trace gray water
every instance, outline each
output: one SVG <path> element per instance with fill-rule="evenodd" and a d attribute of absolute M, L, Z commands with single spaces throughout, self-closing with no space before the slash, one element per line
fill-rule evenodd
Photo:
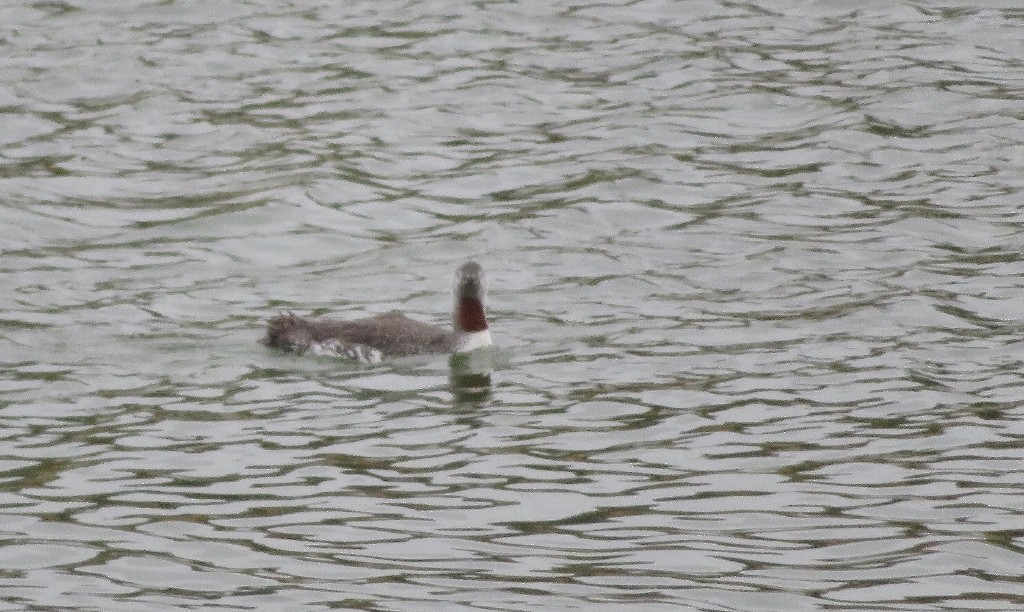
<path fill-rule="evenodd" d="M 4 3 L 0 23 L 0 610 L 772 610 L 1015 610 L 1024 608 L 1024 342 L 1021 190 L 1024 186 L 1024 12 L 1016 3 L 922 2 L 343 2 L 78 2 Z M 357 317 L 399 308 L 424 321 L 447 321 L 451 273 L 467 257 L 489 271 L 491 328 L 503 356 L 485 388 L 466 394 L 441 356 L 364 366 L 275 353 L 257 344 L 267 317 L 283 310 Z"/>

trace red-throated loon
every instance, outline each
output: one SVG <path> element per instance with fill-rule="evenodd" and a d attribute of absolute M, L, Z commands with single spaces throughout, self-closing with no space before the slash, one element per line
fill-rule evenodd
<path fill-rule="evenodd" d="M 271 318 L 263 344 L 291 352 L 333 356 L 356 359 L 364 363 L 376 363 L 385 357 L 398 357 L 418 354 L 451 352 L 463 353 L 492 344 L 484 309 L 486 286 L 483 269 L 475 261 L 469 261 L 458 268 L 455 276 L 453 322 L 452 331 L 440 326 L 415 321 L 396 311 L 371 317 L 347 321 L 301 317 L 290 313 Z"/>

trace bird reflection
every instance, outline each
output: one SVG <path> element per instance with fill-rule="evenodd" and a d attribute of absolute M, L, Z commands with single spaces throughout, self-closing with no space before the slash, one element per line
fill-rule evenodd
<path fill-rule="evenodd" d="M 493 351 L 481 349 L 472 352 L 452 355 L 449 361 L 450 371 L 449 379 L 454 399 L 457 404 L 470 403 L 479 403 L 490 398 L 491 394 L 491 376 L 493 369 Z"/>

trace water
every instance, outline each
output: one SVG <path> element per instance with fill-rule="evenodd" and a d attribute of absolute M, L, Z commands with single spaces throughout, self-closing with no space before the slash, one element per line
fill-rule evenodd
<path fill-rule="evenodd" d="M 0 610 L 354 609 L 371 610 L 1012 610 L 1024 607 L 1022 429 L 1022 116 L 1021 10 L 1012 4 L 783 2 L 725 3 L 300 3 L 38 3 L 0 7 L 0 250 L 0 547 Z M 361 366 L 276 354 L 257 345 L 266 317 L 284 309 L 358 316 L 400 308 L 424 320 L 446 320 L 450 273 L 469 256 L 490 273 L 492 330 L 504 353 L 488 381 L 465 381 L 440 357 Z"/>

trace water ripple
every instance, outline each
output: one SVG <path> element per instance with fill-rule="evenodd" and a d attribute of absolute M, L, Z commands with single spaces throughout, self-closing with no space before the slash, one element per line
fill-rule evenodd
<path fill-rule="evenodd" d="M 950 4 L 716 3 L 680 7 L 653 0 L 624 5 L 547 3 L 457 5 L 414 0 L 391 6 L 310 1 L 288 6 L 48 2 L 0 8 L 7 29 L 0 38 L 0 108 L 5 126 L 0 164 L 1 342 L 0 510 L 4 517 L 3 601 L 9 609 L 168 610 L 185 607 L 266 609 L 735 610 L 974 610 L 1021 607 L 1021 429 L 1020 213 L 1020 9 Z M 266 317 L 283 309 L 354 316 L 402 308 L 425 320 L 446 321 L 450 270 L 469 256 L 480 259 L 491 277 L 491 325 L 503 351 L 483 393 L 465 393 L 443 359 L 413 359 L 363 367 L 275 354 L 256 344 Z"/>

